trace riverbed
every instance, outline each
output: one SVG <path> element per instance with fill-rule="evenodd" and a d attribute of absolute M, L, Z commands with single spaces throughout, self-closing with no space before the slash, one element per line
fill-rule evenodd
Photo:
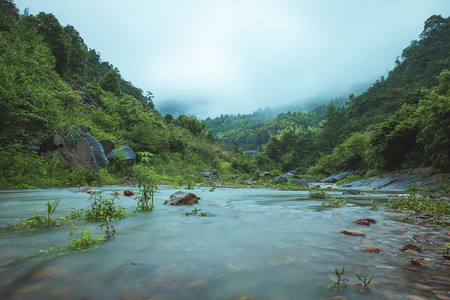
<path fill-rule="evenodd" d="M 450 266 L 442 257 L 441 248 L 450 242 L 447 228 L 436 228 L 425 225 L 421 226 L 405 221 L 406 214 L 370 209 L 370 200 L 387 201 L 388 194 L 346 196 L 347 206 L 336 208 L 321 207 L 321 200 L 308 200 L 308 191 L 294 191 L 248 188 L 197 188 L 191 191 L 200 197 L 199 204 L 194 206 L 208 213 L 206 217 L 186 215 L 194 207 L 186 206 L 168 206 L 162 204 L 176 189 L 162 186 L 155 198 L 155 207 L 152 212 L 140 213 L 113 223 L 117 231 L 115 236 L 89 249 L 58 254 L 48 254 L 40 252 L 52 246 L 61 247 L 67 245 L 71 226 L 67 225 L 29 233 L 14 232 L 7 227 L 21 215 L 24 219 L 32 217 L 34 207 L 43 211 L 48 200 L 61 199 L 55 215 L 68 215 L 72 209 L 88 208 L 90 195 L 78 188 L 60 188 L 14 191 L 0 191 L 0 299 L 326 299 L 341 296 L 351 299 L 405 299 L 409 296 L 429 298 L 449 297 L 450 277 Z M 123 196 L 123 191 L 130 186 L 91 188 L 109 196 L 118 191 L 121 195 L 117 204 L 132 211 L 136 202 L 135 198 Z M 405 253 L 400 250 L 404 245 L 415 242 L 412 238 L 415 234 L 426 235 L 427 242 L 419 245 L 425 250 L 421 253 Z M 345 268 L 344 277 L 348 279 L 347 288 L 333 292 L 325 287 L 331 282 L 336 281 L 335 268 Z M 355 274 L 363 276 L 375 275 L 368 289 L 363 289 L 355 284 L 361 283 Z M 94 234 L 104 236 L 103 232 L 96 228 L 98 223 L 76 221 L 80 228 L 95 229 Z M 369 226 L 356 225 L 353 221 L 365 218 L 375 219 L 376 223 Z M 350 236 L 342 234 L 343 229 L 362 231 L 366 236 Z M 425 264 L 421 266 L 411 265 L 411 257 L 420 258 Z M 364 248 L 380 248 L 380 253 L 364 252 Z M 341 198 L 342 192 L 329 192 Z"/>

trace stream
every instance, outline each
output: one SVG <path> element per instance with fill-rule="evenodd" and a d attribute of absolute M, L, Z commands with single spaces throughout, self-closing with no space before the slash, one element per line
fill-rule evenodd
<path fill-rule="evenodd" d="M 58 247 L 67 246 L 71 225 L 67 224 L 46 230 L 39 230 L 31 233 L 15 232 L 8 228 L 20 215 L 25 219 L 32 217 L 34 207 L 43 211 L 48 200 L 62 199 L 54 215 L 69 215 L 72 207 L 79 209 L 89 207 L 89 195 L 77 188 L 59 188 L 13 191 L 0 191 L 0 299 L 227 299 L 334 299 L 394 299 L 450 299 L 450 264 L 442 258 L 441 248 L 450 242 L 449 229 L 420 226 L 405 221 L 406 213 L 370 210 L 370 200 L 388 201 L 388 194 L 344 196 L 349 205 L 339 208 L 321 207 L 321 200 L 308 200 L 308 191 L 292 191 L 250 188 L 216 188 L 213 192 L 206 188 L 197 188 L 191 191 L 201 198 L 195 206 L 210 214 L 206 217 L 185 215 L 185 211 L 191 211 L 194 207 L 162 205 L 176 189 L 163 186 L 155 197 L 155 208 L 152 212 L 138 213 L 128 218 L 112 223 L 118 231 L 114 237 L 86 250 L 48 254 L 40 252 L 54 245 Z M 133 211 L 136 199 L 122 195 L 129 186 L 110 186 L 91 189 L 110 195 L 120 191 L 118 205 Z M 417 244 L 425 250 L 419 254 L 404 253 L 398 249 L 411 242 L 415 234 L 425 235 L 428 242 Z M 334 292 L 322 287 L 336 280 L 335 267 L 346 269 L 343 277 L 348 279 L 347 288 Z M 355 274 L 362 276 L 374 275 L 373 281 L 366 290 L 356 285 L 359 281 Z M 93 234 L 103 236 L 103 232 L 96 228 L 98 223 L 75 221 L 80 228 L 94 229 Z M 356 225 L 353 221 L 369 217 L 377 222 L 370 226 Z M 340 233 L 344 229 L 362 231 L 366 236 L 350 236 Z M 420 258 L 426 265 L 420 266 L 411 264 L 410 257 Z M 380 248 L 380 253 L 362 252 L 363 248 Z M 343 197 L 342 192 L 330 192 L 339 197 Z"/>

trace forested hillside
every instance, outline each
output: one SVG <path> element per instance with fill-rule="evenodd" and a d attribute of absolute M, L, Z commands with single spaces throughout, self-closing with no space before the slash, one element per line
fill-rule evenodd
<path fill-rule="evenodd" d="M 77 30 L 71 25 L 63 27 L 54 15 L 42 12 L 36 15 L 20 14 L 12 0 L 0 0 L 0 103 L 2 135 L 0 139 L 1 187 L 20 187 L 69 184 L 115 183 L 119 177 L 128 177 L 130 169 L 115 165 L 102 169 L 100 177 L 83 170 L 75 170 L 56 152 L 43 156 L 28 150 L 40 145 L 56 134 L 62 136 L 84 124 L 90 128 L 89 133 L 97 139 L 113 140 L 117 146 L 127 145 L 137 152 L 144 151 L 154 154 L 155 163 L 164 178 L 190 177 L 205 169 L 229 169 L 232 157 L 218 144 L 214 142 L 203 121 L 193 116 L 182 115 L 176 119 L 164 118 L 154 108 L 152 93 L 143 91 L 122 77 L 119 70 L 110 63 L 101 59 L 99 52 L 88 48 Z"/>
<path fill-rule="evenodd" d="M 208 121 L 216 138 L 223 144 L 241 149 L 261 147 L 262 151 L 255 159 L 256 167 L 264 170 L 279 169 L 286 171 L 293 169 L 304 173 L 325 175 L 345 170 L 358 170 L 363 173 L 377 173 L 405 168 L 432 167 L 445 171 L 450 170 L 450 100 L 449 96 L 450 72 L 450 19 L 432 15 L 425 23 L 425 27 L 418 40 L 412 41 L 396 60 L 396 65 L 386 78 L 381 77 L 365 92 L 356 98 L 352 93 L 343 106 L 331 104 L 326 107 L 319 107 L 309 113 L 299 112 L 281 114 L 273 120 L 267 121 L 241 116 L 224 116 Z"/>

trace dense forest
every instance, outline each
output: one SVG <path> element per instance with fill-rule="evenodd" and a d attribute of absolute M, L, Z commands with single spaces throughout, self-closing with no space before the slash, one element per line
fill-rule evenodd
<path fill-rule="evenodd" d="M 423 32 L 397 58 L 395 67 L 386 78 L 382 77 L 359 96 L 351 95 L 347 98 L 338 97 L 309 111 L 291 111 L 274 116 L 270 111 L 261 110 L 249 115 L 223 115 L 214 119 L 201 120 L 194 116 L 181 115 L 175 119 L 172 115 L 163 116 L 155 109 L 153 93 L 136 87 L 124 78 L 113 64 L 103 60 L 99 52 L 87 46 L 77 30 L 71 24 L 63 27 L 54 15 L 42 12 L 31 16 L 26 9 L 21 15 L 12 0 L 0 0 L 0 108 L 3 114 L 0 123 L 2 130 L 0 141 L 0 188 L 25 188 L 37 186 L 96 184 L 111 184 L 133 177 L 132 169 L 120 162 L 102 168 L 98 174 L 72 167 L 57 151 L 42 153 L 31 150 L 57 135 L 65 137 L 73 130 L 85 126 L 96 139 L 111 140 L 118 146 L 128 145 L 137 153 L 151 153 L 154 164 L 162 179 L 176 181 L 201 181 L 202 171 L 215 169 L 228 180 L 240 175 L 252 179 L 256 170 L 266 171 L 275 170 L 283 171 L 294 170 L 309 176 L 320 177 L 345 170 L 357 171 L 363 176 L 408 168 L 432 167 L 443 172 L 450 171 L 450 59 L 450 19 L 435 15 L 426 20 Z M 240 154 L 241 150 L 259 150 L 255 157 Z"/>
<path fill-rule="evenodd" d="M 63 27 L 54 15 L 42 12 L 32 16 L 26 11 L 21 15 L 12 0 L 0 0 L 0 105 L 2 134 L 0 140 L 0 159 L 1 163 L 0 188 L 17 187 L 46 186 L 68 184 L 95 184 L 114 183 L 123 178 L 131 177 L 130 168 L 115 164 L 101 170 L 100 176 L 84 170 L 75 169 L 66 162 L 57 151 L 44 155 L 29 151 L 34 147 L 42 144 L 56 134 L 64 136 L 81 125 L 90 127 L 89 133 L 96 138 L 115 141 L 116 147 L 127 145 L 137 152 L 146 152 L 154 154 L 154 162 L 163 179 L 182 180 L 196 175 L 203 170 L 213 168 L 230 173 L 239 171 L 232 169 L 232 155 L 215 142 L 204 121 L 192 116 L 181 115 L 175 119 L 170 116 L 163 117 L 154 107 L 152 92 L 143 91 L 122 77 L 119 70 L 110 63 L 101 59 L 99 52 L 94 49 L 89 49 L 76 29 L 69 25 Z M 234 161 L 233 166 L 240 165 Z"/>
<path fill-rule="evenodd" d="M 449 92 L 450 78 L 450 19 L 432 15 L 425 23 L 424 29 L 418 40 L 412 41 L 397 59 L 395 68 L 389 72 L 387 78 L 382 77 L 363 93 L 356 97 L 351 93 L 347 99 L 336 99 L 309 112 L 290 112 L 278 115 L 275 119 L 265 120 L 257 114 L 238 116 L 223 116 L 207 120 L 216 138 L 229 147 L 243 150 L 256 149 L 261 151 L 255 158 L 256 167 L 264 170 L 277 169 L 285 171 L 294 170 L 311 175 L 327 175 L 345 170 L 356 171 L 367 175 L 408 168 L 432 167 L 438 170 L 446 172 L 450 171 L 450 96 Z"/>

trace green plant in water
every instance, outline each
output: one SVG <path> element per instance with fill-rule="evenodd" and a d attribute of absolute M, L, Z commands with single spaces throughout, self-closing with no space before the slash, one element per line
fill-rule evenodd
<path fill-rule="evenodd" d="M 77 228 L 80 226 L 77 226 L 73 225 L 69 235 L 70 244 L 69 242 L 69 248 L 78 250 L 86 248 L 98 243 L 100 241 L 105 239 L 97 236 L 94 237 L 91 233 L 93 229 L 88 230 L 84 228 L 80 230 L 80 233 L 77 233 Z"/>
<path fill-rule="evenodd" d="M 48 199 L 46 204 L 47 208 L 46 216 L 45 214 L 40 215 L 40 210 L 36 210 L 36 205 L 34 208 L 34 216 L 24 221 L 20 215 L 18 218 L 18 222 L 12 223 L 12 228 L 16 231 L 30 231 L 36 228 L 43 228 L 47 229 L 54 226 L 59 226 L 63 223 L 67 222 L 67 217 L 58 217 L 53 219 L 53 216 L 56 209 L 60 202 L 60 199 L 56 199 L 52 204 Z"/>
<path fill-rule="evenodd" d="M 450 243 L 447 243 L 442 249 L 441 248 L 442 252 L 448 255 L 450 250 Z"/>
<path fill-rule="evenodd" d="M 190 212 L 186 211 L 185 210 L 185 215 L 187 216 L 191 215 L 196 216 L 208 216 L 209 214 L 201 209 L 195 208 Z"/>
<path fill-rule="evenodd" d="M 367 277 L 363 275 L 359 276 L 361 275 L 355 274 L 357 277 L 361 282 L 362 283 L 356 284 L 365 288 L 368 287 L 368 284 L 369 286 L 372 280 L 374 275 L 373 274 Z"/>
<path fill-rule="evenodd" d="M 342 207 L 349 204 L 344 200 L 342 200 L 332 196 L 328 196 L 328 194 L 326 200 L 321 203 L 321 206 L 330 207 Z"/>
<path fill-rule="evenodd" d="M 375 210 L 381 210 L 381 206 L 374 198 L 373 200 L 372 198 L 371 203 L 370 209 Z"/>
<path fill-rule="evenodd" d="M 314 199 L 326 199 L 327 197 L 327 195 L 325 191 L 321 190 L 309 190 L 309 198 Z"/>
<path fill-rule="evenodd" d="M 448 215 L 450 214 L 450 204 L 447 200 L 443 199 L 435 200 L 431 200 L 427 198 L 422 198 L 420 195 L 410 194 L 407 196 L 401 196 L 394 198 L 389 199 L 387 203 L 386 202 L 386 207 L 396 210 L 408 211 L 417 212 L 425 212 L 437 214 Z"/>
<path fill-rule="evenodd" d="M 139 190 L 139 195 L 135 198 L 139 201 L 136 206 L 137 210 L 144 211 L 149 211 L 153 210 L 154 206 L 154 196 L 158 189 L 158 177 L 154 169 L 153 165 L 151 165 L 152 159 L 153 154 L 146 152 L 138 152 L 138 156 L 140 157 L 140 163 L 133 166 L 135 176 L 134 178 L 138 186 Z"/>
<path fill-rule="evenodd" d="M 337 277 L 337 281 L 336 282 L 332 282 L 327 285 L 325 289 L 331 291 L 342 290 L 346 288 L 347 286 L 346 282 L 349 280 L 343 277 L 344 271 L 344 267 L 342 267 L 341 271 L 340 269 L 336 267 L 335 269 L 335 273 Z M 324 289 L 323 286 L 322 289 Z"/>
<path fill-rule="evenodd" d="M 105 229 L 105 238 L 108 239 L 109 239 L 116 234 L 116 230 L 114 226 L 113 225 L 109 225 L 109 218 L 107 218 L 104 223 L 100 224 L 97 228 L 98 228 L 101 230 Z"/>
<path fill-rule="evenodd" d="M 85 219 L 89 221 L 103 221 L 108 220 L 122 219 L 127 217 L 126 209 L 121 207 L 116 207 L 115 202 L 118 198 L 117 194 L 110 198 L 103 196 L 99 193 L 93 192 L 90 197 L 88 201 L 92 201 L 90 208 L 85 211 Z"/>

